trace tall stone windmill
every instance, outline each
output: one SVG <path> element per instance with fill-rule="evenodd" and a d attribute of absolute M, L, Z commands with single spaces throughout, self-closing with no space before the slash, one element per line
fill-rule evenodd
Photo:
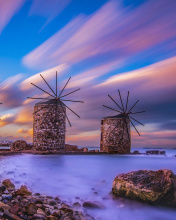
<path fill-rule="evenodd" d="M 65 102 L 78 102 L 83 103 L 83 101 L 78 101 L 65 99 L 64 97 L 68 96 L 77 91 L 81 89 L 77 89 L 73 91 L 66 94 L 62 95 L 67 85 L 71 78 L 71 76 L 68 80 L 63 88 L 58 95 L 57 76 L 57 71 L 56 74 L 56 85 L 55 92 L 41 74 L 40 75 L 44 81 L 47 85 L 51 92 L 52 93 L 48 92 L 47 91 L 32 83 L 31 84 L 49 96 L 46 98 L 27 97 L 28 99 L 43 100 L 35 104 L 34 108 L 33 119 L 33 144 L 35 148 L 39 150 L 46 149 L 64 149 L 65 147 L 65 136 L 66 122 L 66 118 L 71 128 L 71 124 L 69 119 L 66 113 L 66 109 L 70 110 L 75 115 L 80 118 L 81 117 L 65 104 Z"/>
<path fill-rule="evenodd" d="M 106 117 L 101 120 L 101 134 L 100 147 L 100 151 L 111 153 L 119 153 L 121 154 L 130 153 L 131 145 L 131 141 L 130 124 L 130 122 L 135 129 L 139 136 L 140 135 L 133 122 L 134 121 L 144 126 L 144 124 L 143 124 L 131 116 L 131 115 L 145 112 L 146 111 L 134 112 L 132 111 L 133 109 L 139 101 L 139 100 L 135 102 L 135 103 L 128 111 L 129 90 L 128 92 L 126 104 L 124 107 L 121 95 L 120 90 L 118 90 L 119 95 L 121 104 L 120 106 L 110 95 L 108 95 L 111 100 L 115 103 L 118 108 L 116 109 L 103 105 L 105 107 L 114 111 L 118 112 L 119 114 L 117 115 Z"/>

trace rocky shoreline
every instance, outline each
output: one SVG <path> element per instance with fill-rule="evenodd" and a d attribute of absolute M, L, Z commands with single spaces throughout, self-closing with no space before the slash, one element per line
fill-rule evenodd
<path fill-rule="evenodd" d="M 6 179 L 0 183 L 0 219 L 4 220 L 8 219 L 9 220 L 21 220 L 23 219 L 28 220 L 32 219 L 53 220 L 61 219 L 59 220 L 94 220 L 94 218 L 80 210 L 80 207 L 89 208 L 100 208 L 102 207 L 92 202 L 85 201 L 82 205 L 78 202 L 76 202 L 71 205 L 61 201 L 59 197 L 53 197 L 41 195 L 38 193 L 32 194 L 32 192 L 28 190 L 27 186 L 21 186 L 20 189 L 15 189 L 15 185 L 11 181 L 10 179 Z"/>

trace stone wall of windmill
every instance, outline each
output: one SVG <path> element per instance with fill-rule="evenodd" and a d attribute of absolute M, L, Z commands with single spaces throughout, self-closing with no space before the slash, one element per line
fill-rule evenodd
<path fill-rule="evenodd" d="M 38 150 L 51 149 L 64 149 L 65 147 L 65 135 L 66 123 L 66 119 L 64 111 L 67 109 L 63 106 L 59 105 L 56 108 L 56 105 L 52 104 L 51 99 L 50 101 L 43 103 L 37 103 L 34 107 L 34 112 L 37 112 L 34 114 L 33 123 L 33 143 L 34 147 Z M 42 108 L 48 104 L 50 105 L 46 108 Z"/>
<path fill-rule="evenodd" d="M 127 118 L 127 123 L 125 123 L 125 121 L 123 117 L 121 119 L 120 116 L 115 116 L 117 117 L 107 117 L 102 119 L 101 122 L 101 131 L 100 150 L 102 152 L 113 153 L 126 154 L 130 153 L 131 146 L 130 127 L 130 122 Z M 128 137 L 127 127 L 128 127 L 129 135 Z M 123 125 L 124 127 L 124 133 L 123 130 Z M 115 130 L 114 128 L 117 126 L 117 127 Z"/>

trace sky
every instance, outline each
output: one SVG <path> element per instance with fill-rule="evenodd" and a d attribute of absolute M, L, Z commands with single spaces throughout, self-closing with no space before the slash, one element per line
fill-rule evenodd
<path fill-rule="evenodd" d="M 32 143 L 33 109 L 36 101 L 27 100 L 28 96 L 43 96 L 42 92 L 30 84 L 33 83 L 48 91 L 50 90 L 40 76 L 41 73 L 54 89 L 55 85 L 55 72 L 58 71 L 58 83 L 60 91 L 68 79 L 72 77 L 63 94 L 65 94 L 78 88 L 82 89 L 68 97 L 74 100 L 83 100 L 85 104 L 79 103 L 69 103 L 69 107 L 82 117 L 78 118 L 68 110 L 67 114 L 72 124 L 71 128 L 67 123 L 66 143 L 82 146 L 94 146 L 99 147 L 101 118 L 113 115 L 117 113 L 104 108 L 103 104 L 115 108 L 116 106 L 108 96 L 109 93 L 119 104 L 118 88 L 120 90 L 125 104 L 128 90 L 130 91 L 129 106 L 133 105 L 138 99 L 140 100 L 133 110 L 138 111 L 146 110 L 143 114 L 134 115 L 136 119 L 145 124 L 145 126 L 135 123 L 136 127 L 142 136 L 137 135 L 135 131 L 131 126 L 132 147 L 156 147 L 171 148 L 176 147 L 176 30 L 176 0 L 170 0 L 95 0 L 7 0 L 0 0 L 0 102 L 4 103 L 0 107 L 0 140 L 15 140 L 22 139 Z"/>

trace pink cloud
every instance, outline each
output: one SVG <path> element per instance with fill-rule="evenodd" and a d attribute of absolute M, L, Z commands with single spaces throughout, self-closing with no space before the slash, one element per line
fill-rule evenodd
<path fill-rule="evenodd" d="M 112 57 L 117 59 L 130 56 L 139 53 L 172 39 L 176 36 L 176 30 L 174 27 L 176 20 L 175 13 L 176 1 L 169 1 L 163 0 L 162 2 L 150 0 L 142 4 L 135 9 L 124 8 L 115 1 L 111 1 L 105 4 L 95 12 L 89 16 L 80 16 L 68 23 L 63 29 L 59 31 L 45 42 L 28 54 L 23 59 L 23 63 L 28 66 L 33 67 L 45 66 L 46 64 L 52 66 L 62 63 L 74 64 L 86 59 L 93 57 L 111 53 Z"/>
<path fill-rule="evenodd" d="M 25 2 L 27 0 L 10 0 L 6 1 L 4 0 L 0 0 L 0 35 L 2 31 L 12 18 L 20 9 Z"/>

